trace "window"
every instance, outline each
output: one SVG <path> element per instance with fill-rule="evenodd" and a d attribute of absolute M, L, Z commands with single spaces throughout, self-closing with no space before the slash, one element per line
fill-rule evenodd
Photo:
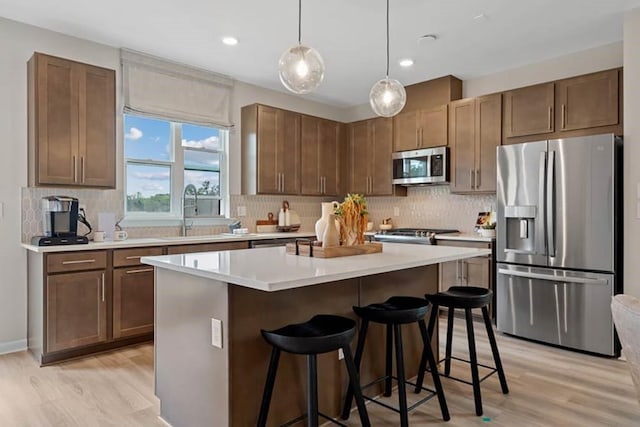
<path fill-rule="evenodd" d="M 184 215 L 190 217 L 209 218 L 222 216 L 224 212 L 224 151 L 227 143 L 228 131 L 218 128 L 171 122 L 147 117 L 124 114 L 124 148 L 126 163 L 126 189 L 125 212 L 128 218 L 181 218 L 183 214 L 182 202 L 184 190 L 188 185 L 193 185 L 198 198 L 197 213 L 193 202 L 194 196 L 190 194 L 188 203 L 184 206 Z"/>

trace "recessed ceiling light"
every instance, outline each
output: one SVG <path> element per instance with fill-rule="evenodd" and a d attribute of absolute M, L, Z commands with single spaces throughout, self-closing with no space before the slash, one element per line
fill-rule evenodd
<path fill-rule="evenodd" d="M 420 36 L 418 39 L 418 43 L 430 43 L 435 41 L 438 39 L 437 35 L 433 34 L 427 34 Z"/>
<path fill-rule="evenodd" d="M 409 67 L 413 65 L 414 63 L 413 59 L 407 58 L 399 61 L 399 65 L 403 67 Z"/>
<path fill-rule="evenodd" d="M 474 20 L 479 21 L 484 21 L 488 18 L 487 17 L 484 13 L 481 13 L 473 17 Z"/>
<path fill-rule="evenodd" d="M 233 46 L 238 44 L 238 40 L 234 37 L 228 36 L 222 38 L 222 42 L 227 45 L 232 46 Z"/>

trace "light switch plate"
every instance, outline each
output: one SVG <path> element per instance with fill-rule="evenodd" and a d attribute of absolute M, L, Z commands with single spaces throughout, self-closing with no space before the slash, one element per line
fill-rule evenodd
<path fill-rule="evenodd" d="M 343 360 L 344 358 L 344 354 L 343 349 L 339 348 L 341 349 L 338 349 L 338 360 Z"/>
<path fill-rule="evenodd" d="M 222 321 L 218 319 L 212 318 L 211 321 L 211 342 L 212 346 L 222 349 L 223 345 L 222 340 Z"/>
<path fill-rule="evenodd" d="M 398 216 L 400 215 L 400 211 L 399 207 L 394 207 L 393 210 L 393 215 L 397 217 Z"/>
<path fill-rule="evenodd" d="M 2 202 L 0 202 L 0 218 L 3 218 L 4 216 L 4 203 Z"/>

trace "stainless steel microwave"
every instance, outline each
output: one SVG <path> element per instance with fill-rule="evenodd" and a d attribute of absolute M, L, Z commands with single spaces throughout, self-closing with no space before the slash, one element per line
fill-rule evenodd
<path fill-rule="evenodd" d="M 397 152 L 392 154 L 393 170 L 393 184 L 405 185 L 446 184 L 449 180 L 449 172 L 448 147 L 443 147 Z"/>

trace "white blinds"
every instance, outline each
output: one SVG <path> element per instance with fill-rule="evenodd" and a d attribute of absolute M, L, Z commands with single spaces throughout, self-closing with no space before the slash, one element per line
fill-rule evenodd
<path fill-rule="evenodd" d="M 125 112 L 146 114 L 173 121 L 228 128 L 232 126 L 230 115 L 233 80 L 226 76 L 176 63 L 121 48 L 121 59 L 123 74 L 123 95 Z"/>

